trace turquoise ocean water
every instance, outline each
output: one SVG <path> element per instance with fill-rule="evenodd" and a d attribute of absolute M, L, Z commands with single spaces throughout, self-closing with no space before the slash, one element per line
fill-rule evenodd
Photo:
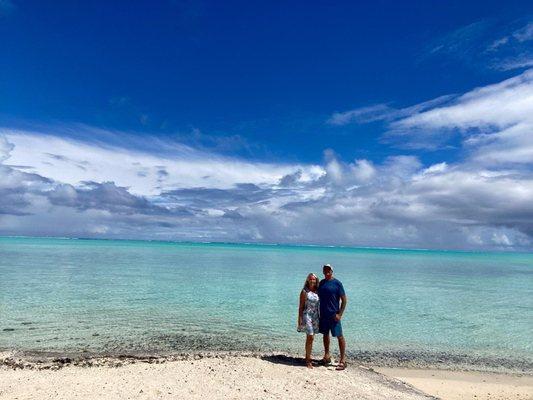
<path fill-rule="evenodd" d="M 343 282 L 350 302 L 342 322 L 350 356 L 364 358 L 390 357 L 405 360 L 425 358 L 432 362 L 455 361 L 479 366 L 483 364 L 530 370 L 533 364 L 533 254 L 457 252 L 256 245 L 173 243 L 161 242 L 33 238 L 0 238 L 0 350 L 20 350 L 28 352 L 78 353 L 160 353 L 207 350 L 302 352 L 304 336 L 296 331 L 298 296 L 308 271 L 321 275 L 321 264 L 334 264 L 336 277 Z M 317 340 L 315 347 L 318 356 L 322 341 Z"/>

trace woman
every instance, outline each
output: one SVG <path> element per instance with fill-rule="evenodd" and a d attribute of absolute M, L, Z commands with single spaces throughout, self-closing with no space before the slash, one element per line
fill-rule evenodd
<path fill-rule="evenodd" d="M 314 336 L 315 333 L 319 333 L 319 308 L 318 285 L 319 281 L 317 276 L 313 273 L 310 273 L 307 277 L 303 288 L 300 295 L 298 314 L 298 331 L 306 333 L 305 356 L 306 364 L 308 368 L 313 368 L 311 359 L 311 355 Z"/>

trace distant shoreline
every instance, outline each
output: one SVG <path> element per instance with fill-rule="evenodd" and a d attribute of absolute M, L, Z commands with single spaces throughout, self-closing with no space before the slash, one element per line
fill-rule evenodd
<path fill-rule="evenodd" d="M 533 251 L 509 249 L 495 250 L 476 250 L 454 249 L 420 248 L 385 247 L 377 246 L 335 245 L 295 243 L 276 243 L 254 242 L 236 242 L 214 241 L 173 240 L 153 239 L 106 238 L 76 237 L 35 236 L 0 235 L 0 239 L 31 239 L 77 241 L 96 241 L 119 242 L 157 243 L 166 244 L 189 245 L 204 245 L 223 246 L 246 247 L 273 248 L 283 247 L 296 249 L 300 249 L 334 250 L 338 249 L 360 251 L 379 251 L 402 252 L 418 252 L 454 254 L 452 253 L 465 254 L 501 254 L 510 255 L 514 254 L 518 255 L 523 254 L 528 255 L 533 254 Z"/>

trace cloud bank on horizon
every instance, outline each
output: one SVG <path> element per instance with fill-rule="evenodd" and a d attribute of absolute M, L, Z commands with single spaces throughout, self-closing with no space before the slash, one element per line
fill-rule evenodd
<path fill-rule="evenodd" d="M 54 133 L 54 127 L 33 131 L 2 128 L 0 139 L 0 235 L 38 235 L 176 240 L 229 241 L 428 248 L 485 249 L 533 249 L 533 70 L 528 70 L 515 77 L 458 95 L 445 96 L 403 109 L 395 109 L 383 104 L 333 114 L 326 123 L 336 125 L 359 124 L 383 120 L 385 127 L 381 140 L 402 147 L 406 154 L 386 157 L 379 162 L 361 158 L 345 162 L 331 150 L 325 150 L 321 165 L 256 162 L 227 156 L 152 137 L 144 138 L 136 149 L 96 140 L 89 141 Z M 441 147 L 454 140 L 459 141 L 462 155 L 458 160 L 425 165 L 411 150 Z M 124 133 L 107 132 L 86 126 L 74 126 L 72 130 L 85 132 L 79 137 L 118 134 L 125 142 L 137 140 Z"/>

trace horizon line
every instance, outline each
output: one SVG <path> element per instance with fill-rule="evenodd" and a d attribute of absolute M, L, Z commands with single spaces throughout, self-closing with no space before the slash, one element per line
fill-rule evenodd
<path fill-rule="evenodd" d="M 404 251 L 409 252 L 431 252 L 466 253 L 483 254 L 487 253 L 520 254 L 533 254 L 533 251 L 519 250 L 475 250 L 453 249 L 410 248 L 394 247 L 372 246 L 342 245 L 311 244 L 293 243 L 278 243 L 256 242 L 211 241 L 189 240 L 153 239 L 112 238 L 84 237 L 52 236 L 7 235 L 0 235 L 0 239 L 8 238 L 17 239 L 44 239 L 67 240 L 122 241 L 155 242 L 174 244 L 202 244 L 207 245 L 262 246 L 269 247 L 284 246 L 298 248 L 304 247 L 311 248 L 369 250 Z"/>

